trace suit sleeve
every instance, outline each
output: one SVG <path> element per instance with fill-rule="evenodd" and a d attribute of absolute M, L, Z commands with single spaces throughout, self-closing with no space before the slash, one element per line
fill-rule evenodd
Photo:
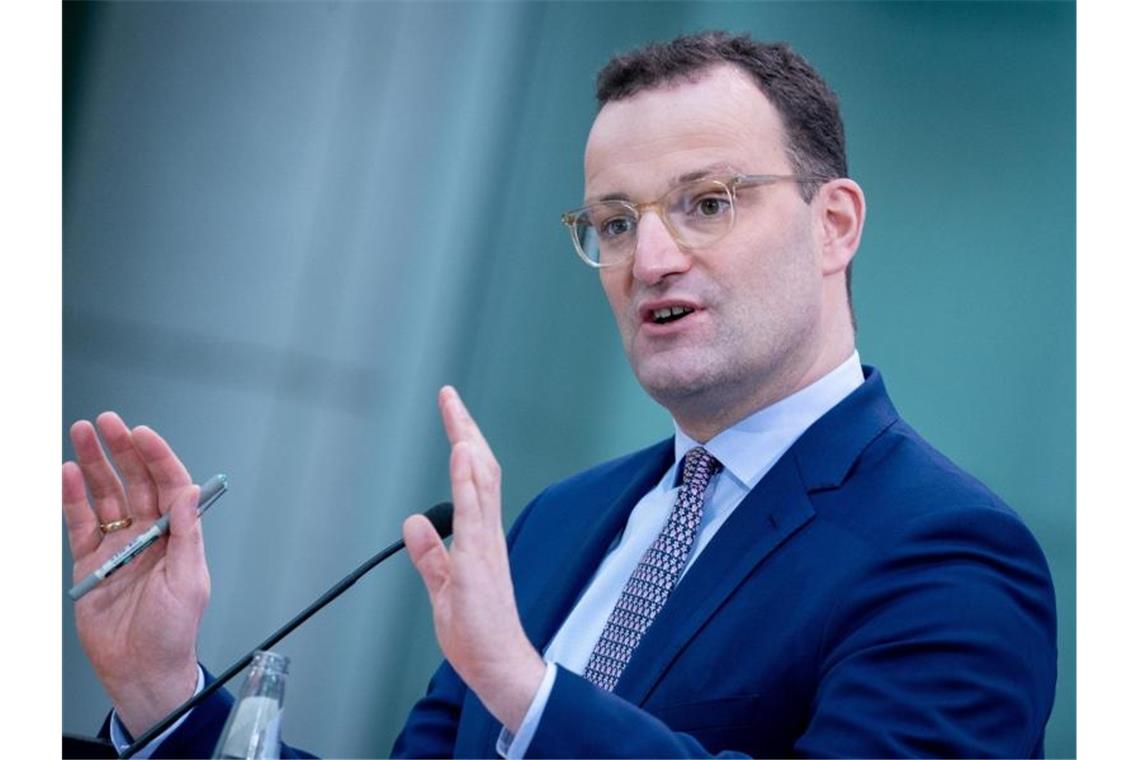
<path fill-rule="evenodd" d="M 461 706 L 467 690 L 465 685 L 448 663 L 444 661 L 430 681 L 426 695 L 415 704 L 390 753 L 393 758 L 437 758 L 453 756 Z"/>
<path fill-rule="evenodd" d="M 526 757 L 581 757 L 638 758 L 710 757 L 711 753 L 690 735 L 674 731 L 654 715 L 611 693 L 603 690 L 578 675 L 559 667 L 546 708 L 527 751 Z M 725 751 L 716 756 L 723 757 L 748 757 L 744 753 Z"/>
<path fill-rule="evenodd" d="M 1027 528 L 1013 514 L 987 507 L 924 518 L 909 525 L 896 549 L 880 560 L 834 609 L 823 640 L 819 684 L 809 725 L 795 748 L 806 756 L 912 756 L 1041 757 L 1044 728 L 1053 702 L 1056 680 L 1056 621 L 1054 592 L 1045 559 Z"/>
<path fill-rule="evenodd" d="M 1056 676 L 1055 615 L 1052 587 L 1043 555 L 1026 528 L 1012 515 L 989 507 L 919 520 L 901 529 L 889 548 L 871 553 L 849 583 L 841 585 L 819 640 L 815 691 L 807 723 L 795 746 L 796 755 L 812 757 L 910 757 L 919 756 L 1022 757 L 1042 755 L 1041 736 L 1052 702 Z M 651 713 L 599 689 L 578 676 L 560 669 L 545 711 L 527 753 L 533 757 L 697 757 L 711 754 L 692 736 L 674 731 Z M 738 756 L 729 750 L 718 756 Z"/>

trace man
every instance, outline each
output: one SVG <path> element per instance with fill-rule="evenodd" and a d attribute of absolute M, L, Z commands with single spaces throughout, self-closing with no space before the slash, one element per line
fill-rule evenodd
<path fill-rule="evenodd" d="M 897 417 L 877 371 L 859 366 L 849 294 L 850 268 L 866 215 L 862 189 L 847 176 L 843 133 L 835 97 L 808 64 L 785 47 L 714 33 L 681 38 L 614 59 L 598 76 L 599 111 L 585 149 L 585 206 L 564 216 L 577 254 L 597 269 L 638 381 L 676 420 L 675 437 L 552 485 L 527 506 L 506 538 L 500 525 L 499 464 L 453 388 L 440 391 L 441 413 L 451 445 L 454 539 L 449 549 L 420 515 L 405 522 L 404 538 L 430 595 L 437 637 L 446 658 L 392 750 L 400 756 L 668 756 L 740 753 L 755 756 L 1040 755 L 1056 677 L 1055 601 L 1044 557 L 1023 524 L 997 497 L 942 457 Z M 209 590 L 190 477 L 158 435 L 106 414 L 97 422 L 126 482 L 116 479 L 89 423 L 77 423 L 72 433 L 80 466 L 64 465 L 64 505 L 79 577 L 127 539 L 105 530 L 129 517 L 145 522 L 173 502 L 167 551 L 137 562 L 76 606 L 80 636 L 123 724 L 135 736 L 191 694 L 200 680 L 193 642 Z M 230 701 L 219 695 L 199 708 L 156 748 L 157 754 L 195 755 L 211 751 Z M 94 497 L 93 513 L 82 493 L 85 480 Z"/>

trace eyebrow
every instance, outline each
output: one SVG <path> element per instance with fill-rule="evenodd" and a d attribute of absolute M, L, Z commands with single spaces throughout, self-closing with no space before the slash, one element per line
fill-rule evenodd
<path fill-rule="evenodd" d="M 704 178 L 713 174 L 720 174 L 725 172 L 738 173 L 733 165 L 725 161 L 721 161 L 704 168 L 689 172 L 674 178 L 671 182 L 672 185 L 678 185 Z"/>
<path fill-rule="evenodd" d="M 669 186 L 673 187 L 693 181 L 715 174 L 719 174 L 724 172 L 737 173 L 736 169 L 730 162 L 720 161 L 699 169 L 676 175 L 670 179 Z M 583 203 L 587 204 L 609 201 L 631 201 L 630 196 L 623 192 L 615 192 L 606 194 L 592 199 L 587 197 Z"/>

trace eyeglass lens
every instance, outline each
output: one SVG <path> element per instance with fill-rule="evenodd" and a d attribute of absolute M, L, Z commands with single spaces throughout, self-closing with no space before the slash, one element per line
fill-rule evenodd
<path fill-rule="evenodd" d="M 664 212 L 663 220 L 680 246 L 696 248 L 714 243 L 731 229 L 734 218 L 733 195 L 725 184 L 716 180 L 705 180 L 678 186 L 655 204 L 647 204 L 642 207 L 656 207 L 658 213 Z M 607 201 L 587 206 L 577 217 L 574 229 L 578 244 L 583 254 L 593 262 L 605 265 L 619 262 L 631 256 L 636 246 L 637 229 L 641 214 L 633 204 L 622 201 Z"/>

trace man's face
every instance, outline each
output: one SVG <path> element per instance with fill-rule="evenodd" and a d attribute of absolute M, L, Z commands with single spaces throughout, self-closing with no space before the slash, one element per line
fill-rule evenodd
<path fill-rule="evenodd" d="M 813 207 L 802 200 L 798 183 L 784 182 L 738 190 L 735 227 L 725 238 L 702 250 L 680 248 L 654 211 L 646 211 L 637 227 L 637 245 L 632 262 L 601 270 L 602 285 L 613 310 L 629 361 L 641 385 L 679 419 L 730 413 L 764 396 L 758 389 L 793 384 L 812 361 L 820 333 L 822 280 Z M 614 194 L 638 203 L 657 199 L 677 184 L 677 178 L 705 169 L 710 174 L 794 174 L 784 148 L 784 133 L 778 113 L 747 75 L 733 66 L 711 68 L 698 79 L 653 89 L 603 106 L 591 130 L 585 155 L 586 203 Z M 694 309 L 690 314 L 663 324 L 654 322 L 652 311 L 673 305 Z"/>

